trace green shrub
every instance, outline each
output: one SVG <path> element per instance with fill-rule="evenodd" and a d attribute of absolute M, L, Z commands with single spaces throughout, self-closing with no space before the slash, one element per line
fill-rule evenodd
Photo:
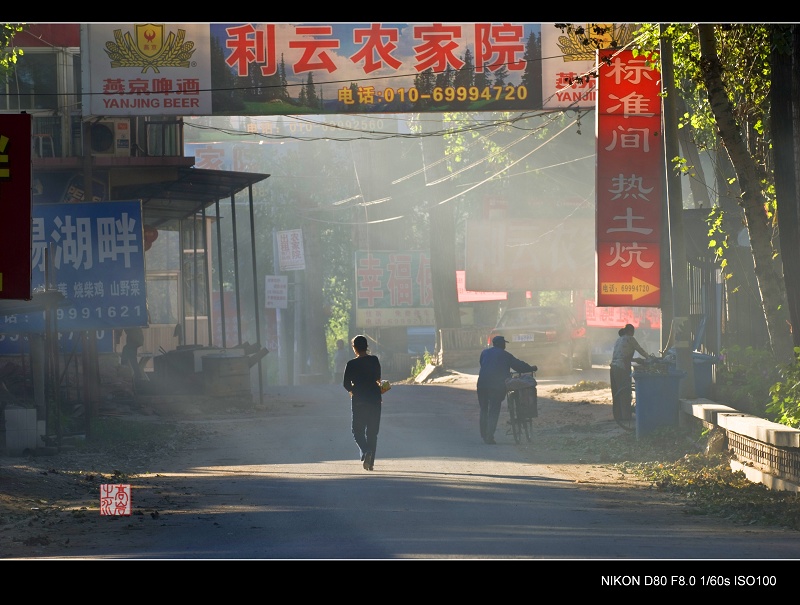
<path fill-rule="evenodd" d="M 721 361 L 716 366 L 715 400 L 745 413 L 764 418 L 768 417 L 767 406 L 770 400 L 770 388 L 781 379 L 780 371 L 776 364 L 774 357 L 770 351 L 748 347 L 733 346 L 722 350 Z"/>
<path fill-rule="evenodd" d="M 775 422 L 795 428 L 800 427 L 800 347 L 794 347 L 795 361 L 791 364 L 787 364 L 780 367 L 781 381 L 775 383 L 770 390 L 771 400 L 765 408 Z"/>
<path fill-rule="evenodd" d="M 417 357 L 414 365 L 411 370 L 411 378 L 415 377 L 421 373 L 425 368 L 429 364 L 434 364 L 434 356 L 426 348 L 422 357 Z"/>

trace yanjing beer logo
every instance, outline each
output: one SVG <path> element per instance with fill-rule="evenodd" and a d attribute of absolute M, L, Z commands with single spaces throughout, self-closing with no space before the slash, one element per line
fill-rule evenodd
<path fill-rule="evenodd" d="M 129 31 L 124 33 L 121 29 L 114 30 L 114 41 L 106 41 L 104 50 L 111 60 L 110 64 L 112 68 L 119 68 L 142 67 L 142 73 L 146 73 L 150 68 L 155 73 L 160 73 L 159 67 L 180 67 L 187 68 L 191 67 L 191 57 L 196 49 L 195 42 L 186 40 L 186 31 L 182 29 L 167 34 L 165 39 L 165 25 L 149 23 L 147 24 L 136 24 L 134 28 L 135 36 Z"/>
<path fill-rule="evenodd" d="M 564 62 L 575 61 L 594 61 L 596 49 L 602 49 L 624 47 L 633 39 L 633 33 L 638 27 L 634 24 L 612 24 L 606 23 L 602 24 L 588 23 L 585 28 L 571 29 L 558 37 L 557 45 L 562 52 Z M 591 44 L 586 42 L 591 40 Z"/>

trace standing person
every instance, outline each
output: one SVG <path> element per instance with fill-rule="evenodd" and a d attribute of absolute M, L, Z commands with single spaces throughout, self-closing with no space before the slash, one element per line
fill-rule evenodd
<path fill-rule="evenodd" d="M 650 356 L 634 337 L 635 329 L 633 325 L 629 323 L 618 331 L 619 337 L 614 346 L 610 368 L 610 381 L 612 393 L 613 409 L 613 416 L 616 421 L 628 422 L 631 418 L 632 390 L 632 360 L 635 352 L 639 352 L 644 357 Z"/>
<path fill-rule="evenodd" d="M 382 398 L 380 385 L 381 375 L 381 365 L 378 357 L 369 353 L 367 337 L 359 334 L 352 339 L 352 348 L 356 357 L 347 361 L 343 376 L 343 386 L 351 395 L 351 423 L 353 436 L 360 450 L 364 470 L 373 470 L 381 413 Z"/>
<path fill-rule="evenodd" d="M 120 359 L 122 365 L 128 365 L 132 369 L 134 381 L 144 380 L 144 373 L 138 363 L 138 350 L 144 343 L 144 334 L 142 328 L 138 327 L 130 327 L 123 330 L 126 336 L 125 344 L 122 349 Z"/>
<path fill-rule="evenodd" d="M 350 355 L 344 347 L 344 342 L 341 338 L 336 341 L 336 348 L 333 359 L 334 367 L 333 382 L 336 382 L 342 378 L 348 360 L 351 359 Z"/>
<path fill-rule="evenodd" d="M 512 369 L 518 372 L 534 372 L 538 370 L 537 366 L 533 366 L 517 358 L 505 350 L 507 342 L 503 336 L 499 335 L 492 339 L 493 346 L 482 351 L 480 355 L 480 368 L 477 383 L 477 393 L 480 409 L 480 434 L 486 444 L 495 444 L 494 436 L 500 413 L 501 405 L 507 394 L 505 380 L 510 377 Z"/>

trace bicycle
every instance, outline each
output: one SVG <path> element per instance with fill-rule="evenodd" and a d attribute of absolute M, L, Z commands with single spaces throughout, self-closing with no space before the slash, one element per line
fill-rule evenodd
<path fill-rule="evenodd" d="M 507 382 L 507 404 L 509 415 L 509 429 L 516 443 L 520 443 L 523 432 L 530 443 L 533 431 L 532 420 L 538 416 L 538 397 L 535 378 L 535 371 L 531 372 L 514 372 Z"/>

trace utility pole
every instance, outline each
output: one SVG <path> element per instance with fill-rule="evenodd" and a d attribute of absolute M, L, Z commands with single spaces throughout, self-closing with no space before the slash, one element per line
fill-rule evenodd
<path fill-rule="evenodd" d="M 437 332 L 442 329 L 461 327 L 456 278 L 455 235 L 455 201 L 444 205 L 437 203 L 437 186 L 432 186 L 426 191 L 430 222 L 430 249 L 434 312 Z M 436 118 L 430 117 L 422 121 L 423 130 L 427 135 L 422 142 L 422 150 L 426 186 L 447 174 L 446 165 L 444 161 L 445 155 L 442 114 L 438 114 Z"/>
<path fill-rule="evenodd" d="M 686 373 L 680 384 L 680 397 L 690 399 L 695 399 L 693 363 L 691 347 L 691 325 L 689 319 L 688 276 L 683 225 L 683 202 L 680 178 L 672 168 L 672 159 L 679 155 L 675 99 L 676 93 L 671 42 L 662 35 L 660 39 L 660 52 L 663 100 L 662 125 L 663 123 L 667 198 L 666 206 L 669 228 L 669 240 L 673 313 L 671 332 L 675 349 L 678 369 Z"/>
<path fill-rule="evenodd" d="M 286 314 L 280 308 L 276 308 L 276 319 L 278 346 L 278 381 L 279 385 L 289 385 L 288 360 L 289 352 L 286 339 L 286 329 L 285 320 Z M 273 272 L 276 276 L 280 275 L 280 267 L 278 245 L 277 231 L 274 227 L 272 230 L 273 250 Z"/>

